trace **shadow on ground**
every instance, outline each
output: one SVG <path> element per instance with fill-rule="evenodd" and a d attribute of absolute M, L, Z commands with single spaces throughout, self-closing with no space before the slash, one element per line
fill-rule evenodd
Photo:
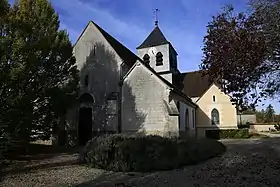
<path fill-rule="evenodd" d="M 187 166 L 185 168 L 177 170 L 149 173 L 141 174 L 143 173 L 116 173 L 104 174 L 92 180 L 74 186 L 85 187 L 89 186 L 93 187 L 120 186 L 129 187 L 150 185 L 148 186 L 203 186 L 206 184 L 210 186 L 275 186 L 275 184 L 279 184 L 280 180 L 278 176 L 280 171 L 280 138 L 268 138 L 270 139 L 250 140 L 233 140 L 222 142 L 228 147 L 227 151 L 224 155 L 210 159 L 207 161 L 197 165 Z"/>
<path fill-rule="evenodd" d="M 152 186 L 159 186 L 163 187 L 174 186 L 178 187 L 191 186 L 227 186 L 231 187 L 240 186 L 246 186 L 250 187 L 261 186 L 279 186 L 280 180 L 279 176 L 280 170 L 280 138 L 268 138 L 270 139 L 250 140 L 228 140 L 223 142 L 227 147 L 227 152 L 219 157 L 215 157 L 197 165 L 186 166 L 185 168 L 175 170 L 149 173 L 120 173 L 102 171 L 101 173 L 95 174 L 95 169 L 91 169 L 90 176 L 87 169 L 77 175 L 82 179 L 77 181 L 77 178 L 73 177 L 73 173 L 68 174 L 71 176 L 67 182 L 62 184 L 71 185 L 81 187 L 112 187 L 117 186 L 121 187 Z M 53 164 L 44 162 L 40 165 L 34 165 L 33 169 L 39 173 L 40 169 L 45 168 L 52 168 L 55 172 L 55 176 L 49 176 L 45 179 L 46 174 L 41 176 L 37 175 L 33 176 L 35 181 L 39 181 L 43 184 L 49 184 L 48 181 L 53 181 L 53 186 L 58 186 L 63 182 L 59 180 L 65 179 L 68 173 L 68 168 L 64 170 L 60 170 L 60 166 L 74 164 L 76 163 L 66 161 L 60 162 L 55 156 Z M 17 186 L 31 186 L 27 184 L 30 180 L 25 173 L 20 180 L 12 179 L 17 177 L 14 175 L 10 176 L 10 180 Z M 68 154 L 64 154 L 61 156 L 65 156 Z"/>
<path fill-rule="evenodd" d="M 26 148 L 26 152 L 24 154 L 18 155 L 13 159 L 16 160 L 20 160 L 25 161 L 34 160 L 38 160 L 49 159 L 53 157 L 57 156 L 61 154 L 70 154 L 79 153 L 79 152 L 81 149 L 81 147 L 73 147 L 69 148 L 64 146 L 58 146 L 39 144 L 34 144 L 30 143 Z"/>
<path fill-rule="evenodd" d="M 11 160 L 7 160 L 8 163 L 2 169 L 1 173 L 1 177 L 8 175 L 28 172 L 43 169 L 65 166 L 76 165 L 80 163 L 78 158 L 78 154 L 81 149 L 80 147 L 71 148 L 59 147 L 55 147 L 50 145 L 36 144 L 29 144 L 27 151 L 24 155 L 18 155 L 15 159 Z"/>

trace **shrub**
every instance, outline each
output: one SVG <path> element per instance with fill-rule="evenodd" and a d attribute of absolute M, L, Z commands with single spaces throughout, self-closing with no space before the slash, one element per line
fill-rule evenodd
<path fill-rule="evenodd" d="M 221 130 L 208 130 L 206 131 L 206 135 L 208 138 L 221 139 L 232 139 L 230 138 L 237 139 L 243 139 L 250 138 L 250 136 L 249 129 L 223 129 Z"/>
<path fill-rule="evenodd" d="M 148 135 L 150 136 L 127 136 L 118 134 L 120 135 L 108 135 L 100 137 L 96 137 L 87 143 L 81 155 L 81 160 L 86 162 L 89 166 L 106 170 L 127 172 L 130 171 L 136 171 L 145 172 L 157 170 L 165 170 L 178 168 L 184 165 L 197 163 L 201 161 L 219 154 L 223 153 L 226 149 L 224 145 L 214 140 L 199 139 L 189 140 L 182 140 L 175 138 L 165 138 L 158 136 Z"/>
<path fill-rule="evenodd" d="M 230 129 L 228 130 L 221 130 L 221 136 L 219 137 L 224 138 L 248 138 L 250 137 L 249 130 L 247 129 Z"/>
<path fill-rule="evenodd" d="M 251 127 L 247 124 L 240 124 L 239 126 L 238 124 L 238 129 L 246 129 Z"/>
<path fill-rule="evenodd" d="M 275 125 L 274 124 L 274 128 L 278 131 L 280 131 L 280 124 L 279 123 Z"/>
<path fill-rule="evenodd" d="M 249 129 L 250 127 L 250 125 L 253 125 L 249 122 L 246 122 L 246 124 L 238 124 L 238 129 Z"/>

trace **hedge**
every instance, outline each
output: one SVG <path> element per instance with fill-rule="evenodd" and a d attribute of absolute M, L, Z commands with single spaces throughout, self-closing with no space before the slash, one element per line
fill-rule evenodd
<path fill-rule="evenodd" d="M 206 135 L 208 138 L 221 139 L 245 139 L 250 138 L 250 136 L 249 129 L 221 129 L 219 130 L 206 130 Z"/>
<path fill-rule="evenodd" d="M 91 167 L 113 171 L 119 171 L 123 172 L 134 171 L 145 172 L 159 170 L 166 170 L 178 168 L 184 165 L 191 164 L 195 164 L 222 153 L 226 150 L 225 146 L 221 143 L 215 140 L 202 139 L 182 140 L 175 138 L 165 138 L 158 136 L 127 136 L 118 134 L 120 135 L 108 135 L 100 137 L 96 137 L 87 143 L 81 155 L 81 159 L 87 163 Z"/>

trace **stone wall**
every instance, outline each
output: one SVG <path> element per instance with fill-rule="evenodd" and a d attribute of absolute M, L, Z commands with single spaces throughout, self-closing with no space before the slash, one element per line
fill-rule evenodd
<path fill-rule="evenodd" d="M 157 132 L 155 131 L 164 132 L 179 132 L 178 125 L 178 117 L 169 116 L 164 100 L 169 104 L 169 88 L 157 77 L 152 73 L 143 65 L 139 62 L 125 79 L 123 89 L 122 116 L 122 127 L 123 131 L 134 131 Z"/>

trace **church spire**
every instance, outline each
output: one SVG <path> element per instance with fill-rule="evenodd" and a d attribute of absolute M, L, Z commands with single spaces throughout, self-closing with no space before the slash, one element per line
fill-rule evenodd
<path fill-rule="evenodd" d="M 159 26 L 158 25 L 158 15 L 159 9 L 157 7 L 154 12 L 155 16 L 155 27 Z"/>

